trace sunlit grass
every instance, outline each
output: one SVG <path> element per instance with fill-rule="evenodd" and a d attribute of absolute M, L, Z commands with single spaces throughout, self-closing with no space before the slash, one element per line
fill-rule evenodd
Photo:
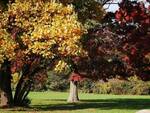
<path fill-rule="evenodd" d="M 31 103 L 30 108 L 20 108 L 2 109 L 1 108 L 0 113 L 134 113 L 138 110 L 143 109 L 150 109 L 150 96 L 142 96 L 118 95 L 108 95 L 88 94 L 81 94 L 79 95 L 81 100 L 80 102 L 75 104 L 67 103 L 66 101 L 68 94 L 69 93 L 61 92 L 31 92 L 29 96 L 30 100 L 31 98 Z"/>

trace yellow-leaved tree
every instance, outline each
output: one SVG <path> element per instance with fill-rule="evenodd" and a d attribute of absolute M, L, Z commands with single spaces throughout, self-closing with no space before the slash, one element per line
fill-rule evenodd
<path fill-rule="evenodd" d="M 10 104 L 12 103 L 12 99 L 11 84 L 11 78 L 10 65 L 10 61 L 14 59 L 15 57 L 15 49 L 17 48 L 17 44 L 16 42 L 12 40 L 11 35 L 4 29 L 0 28 L 0 86 L 1 92 L 0 90 L 1 94 L 1 103 L 2 107 L 4 104 L 4 107 L 7 106 L 6 103 Z"/>
<path fill-rule="evenodd" d="M 14 41 L 12 39 L 9 33 L 6 33 L 8 32 L 4 29 L 0 29 L 0 68 L 5 61 L 6 60 L 10 61 L 15 58 L 15 50 L 17 47 L 17 43 Z"/>
<path fill-rule="evenodd" d="M 74 10 L 74 7 L 71 5 L 64 6 L 63 4 L 53 1 L 41 0 L 17 0 L 8 6 L 8 10 L 4 12 L 0 18 L 0 31 L 5 30 L 4 35 L 1 35 L 2 39 L 9 36 L 10 40 L 6 40 L 8 44 L 4 41 L 2 47 L 0 44 L 0 54 L 3 53 L 0 57 L 2 64 L 5 59 L 11 62 L 11 64 L 7 64 L 7 66 L 12 68 L 13 72 L 17 71 L 22 73 L 19 75 L 21 76 L 16 87 L 15 95 L 12 102 L 7 98 L 11 95 L 7 92 L 12 88 L 7 89 L 7 91 L 1 87 L 1 90 L 5 93 L 4 97 L 0 100 L 7 99 L 7 102 L 1 103 L 3 107 L 13 103 L 17 106 L 21 106 L 23 105 L 30 90 L 34 75 L 39 72 L 43 69 L 44 70 L 48 65 L 55 67 L 55 70 L 62 71 L 66 67 L 67 63 L 65 59 L 69 57 L 82 56 L 86 55 L 86 52 L 82 48 L 80 41 L 81 37 L 86 31 L 82 25 L 78 20 L 78 17 Z M 0 81 L 2 85 L 7 83 Z M 10 82 L 10 77 L 6 80 Z M 10 54 L 9 51 L 14 51 Z"/>

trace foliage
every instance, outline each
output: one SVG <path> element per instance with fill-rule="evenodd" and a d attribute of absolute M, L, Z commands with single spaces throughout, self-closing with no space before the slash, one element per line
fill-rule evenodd
<path fill-rule="evenodd" d="M 1 0 L 0 3 L 0 12 L 6 8 L 7 7 L 6 4 L 7 4 L 9 0 L 3 0 L 5 1 Z"/>
<path fill-rule="evenodd" d="M 101 81 L 103 80 L 98 81 L 94 81 L 90 79 L 84 79 L 79 82 L 79 91 L 83 93 L 103 94 L 107 94 L 124 95 L 149 95 L 150 93 L 150 83 L 149 81 L 145 82 L 139 79 L 135 76 L 134 76 L 132 77 L 131 77 L 127 80 L 121 80 L 114 78 L 116 79 L 111 79 L 107 82 Z M 53 73 L 49 73 L 48 75 L 47 83 L 43 84 L 43 86 L 37 89 L 36 87 L 34 90 L 39 91 L 47 91 L 51 90 L 56 91 L 67 91 L 69 87 L 69 82 L 67 77 L 65 76 L 60 75 L 56 75 Z M 35 84 L 35 86 L 37 85 L 39 84 Z"/>
<path fill-rule="evenodd" d="M 105 14 L 105 12 L 102 6 L 103 5 L 98 2 L 94 0 L 58 0 L 61 2 L 65 4 L 72 3 L 75 7 L 75 9 L 78 14 L 79 20 L 83 23 L 84 23 L 88 20 L 91 19 L 89 20 L 94 20 L 100 22 L 103 17 Z"/>
<path fill-rule="evenodd" d="M 29 1 L 27 0 L 23 1 L 17 0 L 8 6 L 8 10 L 0 14 L 0 30 L 5 32 L 0 36 L 3 39 L 7 39 L 6 41 L 4 40 L 1 45 L 1 62 L 5 59 L 11 61 L 11 69 L 12 73 L 19 72 L 20 74 L 20 78 L 16 88 L 14 99 L 14 104 L 18 105 L 22 105 L 26 98 L 30 90 L 33 83 L 36 82 L 45 82 L 45 75 L 43 70 L 52 69 L 56 66 L 55 70 L 64 71 L 68 62 L 67 60 L 68 56 L 70 58 L 77 56 L 81 56 L 86 54 L 81 45 L 80 42 L 81 37 L 86 31 L 80 22 L 78 22 L 78 17 L 74 10 L 73 6 L 71 5 L 64 6 L 63 4 L 54 2 L 46 1 L 39 0 L 39 1 L 34 0 Z M 63 61 L 65 63 L 60 63 Z M 10 58 L 14 56 L 14 58 Z M 17 44 L 17 49 L 16 47 Z"/>
<path fill-rule="evenodd" d="M 122 42 L 118 48 L 122 53 L 122 60 L 126 66 L 126 72 L 131 76 L 135 74 L 142 78 L 144 80 L 148 80 L 149 78 L 149 69 L 150 63 L 147 57 L 150 51 L 150 45 L 149 47 L 150 37 L 149 31 L 150 21 L 150 12 L 149 8 L 145 6 L 143 2 L 134 1 L 126 0 L 121 0 L 123 1 L 119 4 L 119 8 L 118 11 L 115 12 L 115 17 L 114 15 L 113 21 L 109 22 L 111 23 L 110 27 L 113 31 L 114 32 L 120 35 L 124 36 L 124 38 L 122 38 Z M 108 16 L 112 17 L 112 15 L 107 16 L 110 17 Z M 108 22 L 107 22 L 108 24 L 110 23 Z"/>
<path fill-rule="evenodd" d="M 12 83 L 15 87 L 16 86 L 20 78 L 20 77 L 19 73 L 16 73 L 12 74 Z"/>
<path fill-rule="evenodd" d="M 52 72 L 48 72 L 48 77 L 45 87 L 46 85 L 46 90 L 61 91 L 66 91 L 69 87 L 69 81 L 67 75 L 59 75 Z"/>
<path fill-rule="evenodd" d="M 8 58 L 9 61 L 13 59 L 14 59 L 15 55 L 15 50 L 17 47 L 17 43 L 16 42 L 12 40 L 11 35 L 7 33 L 5 29 L 0 29 L 0 65 L 5 61 L 3 60 L 7 60 Z"/>
<path fill-rule="evenodd" d="M 95 84 L 92 80 L 88 79 L 86 79 L 82 80 L 79 84 L 79 89 L 81 92 L 88 93 L 92 93 L 94 88 Z"/>
<path fill-rule="evenodd" d="M 150 84 L 148 83 L 139 83 L 134 86 L 136 87 L 133 87 L 132 91 L 131 89 L 131 94 L 136 95 L 149 95 L 150 93 Z"/>
<path fill-rule="evenodd" d="M 109 92 L 112 94 L 123 94 L 138 95 L 149 95 L 150 93 L 150 86 L 149 82 L 144 82 L 140 80 L 137 79 L 135 82 L 133 79 L 130 79 L 130 81 L 122 81 L 116 80 L 115 82 L 115 80 L 110 82 L 111 91 Z"/>
<path fill-rule="evenodd" d="M 120 43 L 120 41 L 122 38 L 122 36 L 120 36 L 112 32 L 106 27 L 99 26 L 88 30 L 88 34 L 83 37 L 82 42 L 84 48 L 88 53 L 88 57 L 86 57 L 82 58 L 82 57 L 74 59 L 76 69 L 81 76 L 84 77 L 90 78 L 96 80 L 101 79 L 106 80 L 112 78 L 116 76 L 122 76 L 120 77 L 126 76 L 125 72 L 124 71 L 124 65 L 119 57 L 120 53 L 117 48 Z"/>
<path fill-rule="evenodd" d="M 71 65 L 69 65 L 64 61 L 61 60 L 57 62 L 59 63 L 55 66 L 54 71 L 55 72 L 58 74 L 68 74 L 71 70 L 70 69 Z"/>
<path fill-rule="evenodd" d="M 94 0 L 98 2 L 103 6 L 109 3 L 109 2 L 113 2 L 115 0 Z"/>
<path fill-rule="evenodd" d="M 84 22 L 84 27 L 87 29 L 91 29 L 97 26 L 101 25 L 101 23 L 91 19 L 87 19 L 85 23 Z"/>
<path fill-rule="evenodd" d="M 148 81 L 149 82 L 144 82 L 141 80 L 137 79 L 136 75 L 135 77 L 130 77 L 128 81 L 127 80 L 111 79 L 107 82 L 100 81 L 94 82 L 91 80 L 86 81 L 88 80 L 86 80 L 81 82 L 80 85 L 81 92 L 89 93 L 106 94 L 124 95 L 149 95 L 150 93 L 150 82 Z"/>
<path fill-rule="evenodd" d="M 93 28 L 88 30 L 88 35 L 84 37 L 83 42 L 83 46 L 88 52 L 88 58 L 85 58 L 78 60 L 76 64 L 78 68 L 78 70 L 81 75 L 81 76 L 98 79 L 103 79 L 107 81 L 107 79 L 110 79 L 116 77 L 116 76 L 120 78 L 127 78 L 130 76 L 134 76 L 135 74 L 140 77 L 144 80 L 148 80 L 149 76 L 149 68 L 150 64 L 149 59 L 148 60 L 150 46 L 149 45 L 150 38 L 149 29 L 150 24 L 149 9 L 141 2 L 126 0 L 122 0 L 119 4 L 120 9 L 113 14 L 114 13 L 110 13 L 103 19 L 105 19 L 103 25 L 97 27 L 97 26 Z"/>
<path fill-rule="evenodd" d="M 81 24 L 79 23 L 77 19 L 77 15 L 75 14 L 72 6 L 64 6 L 60 4 L 53 2 L 37 2 L 39 3 L 31 2 L 27 1 L 21 2 L 18 1 L 9 6 L 7 11 L 4 14 L 2 20 L 5 20 L 1 24 L 2 28 L 8 29 L 8 31 L 12 37 L 13 40 L 19 43 L 21 51 L 25 56 L 29 56 L 34 54 L 45 58 L 52 59 L 56 57 L 62 58 L 62 57 L 79 55 L 83 53 L 79 41 L 80 37 L 84 32 L 85 31 Z"/>
<path fill-rule="evenodd" d="M 121 94 L 119 95 L 124 94 L 130 94 L 130 90 L 132 90 L 132 86 L 133 87 L 131 83 L 126 81 L 114 80 L 113 79 L 110 83 L 110 88 L 111 86 L 110 91 L 112 94 L 117 94 L 115 95 L 119 94 L 117 95 Z"/>
<path fill-rule="evenodd" d="M 114 94 L 111 92 L 111 88 L 114 88 L 108 83 L 106 83 L 102 81 L 97 82 L 95 83 L 95 87 L 93 89 L 93 93 L 100 94 Z"/>
<path fill-rule="evenodd" d="M 20 29 L 24 31 L 22 36 L 21 37 L 23 43 L 27 48 L 28 46 L 28 52 L 32 51 L 31 52 L 35 54 L 42 55 L 43 57 L 52 58 L 58 54 L 66 56 L 67 55 L 75 55 L 79 53 L 80 53 L 80 49 L 78 45 L 76 44 L 80 38 L 83 32 L 83 29 L 81 25 L 77 20 L 77 16 L 73 11 L 73 10 L 72 6 L 67 6 L 65 7 L 61 4 L 47 2 L 49 3 L 39 3 L 33 4 L 29 2 L 19 2 L 11 5 L 8 10 L 8 14 L 11 14 L 11 18 L 16 21 L 13 23 L 14 22 L 10 23 L 16 26 Z M 56 53 L 54 53 L 54 48 L 55 50 Z M 52 46 L 56 45 L 55 46 L 55 47 Z M 53 16 L 48 16 L 51 15 Z"/>
<path fill-rule="evenodd" d="M 45 85 L 47 81 L 48 77 L 46 70 L 40 70 L 39 72 L 34 75 L 33 80 L 34 80 L 31 88 L 32 91 L 42 91 L 46 89 Z"/>
<path fill-rule="evenodd" d="M 53 72 L 55 71 L 49 71 L 45 73 L 43 73 L 43 71 L 34 77 L 36 77 L 34 80 L 34 82 L 31 89 L 33 91 L 65 91 L 69 89 L 69 82 L 68 78 L 69 74 L 63 73 L 58 73 L 60 74 Z"/>
<path fill-rule="evenodd" d="M 75 6 L 75 11 L 77 12 L 79 20 L 81 21 L 86 29 L 90 29 L 96 26 L 100 25 L 100 22 L 105 14 L 105 12 L 102 6 L 99 2 L 97 2 L 94 0 L 58 0 L 61 2 L 66 5 L 67 4 L 73 4 L 74 8 Z M 62 68 L 63 67 L 65 67 L 64 71 L 71 70 L 69 69 L 70 67 L 72 71 L 75 71 L 76 75 L 77 75 L 79 76 L 74 76 L 74 78 L 71 74 L 70 80 L 75 79 L 73 80 L 77 79 L 79 80 L 83 77 L 78 77 L 81 75 L 76 71 L 78 71 L 77 67 L 80 68 L 80 67 L 76 65 L 76 59 L 78 59 L 78 57 L 74 57 L 72 63 L 71 61 L 71 65 L 67 66 L 66 63 L 60 62 L 59 63 L 59 64 L 63 64 Z M 85 55 L 84 57 L 82 56 L 84 55 L 80 56 L 81 57 L 85 58 Z M 60 70 L 62 69 L 60 68 L 59 68 Z M 58 70 L 57 70 L 58 72 L 60 71 Z M 81 42 L 80 44 L 82 45 Z M 83 61 L 82 63 L 84 63 Z"/>

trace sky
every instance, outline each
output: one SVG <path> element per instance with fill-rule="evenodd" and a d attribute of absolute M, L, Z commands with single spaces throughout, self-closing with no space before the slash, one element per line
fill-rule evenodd
<path fill-rule="evenodd" d="M 114 5 L 110 5 L 109 8 L 108 7 L 108 5 L 105 5 L 104 8 L 107 8 L 106 11 L 111 12 L 109 11 L 114 12 L 119 8 L 117 4 L 112 4 Z"/>
<path fill-rule="evenodd" d="M 107 8 L 109 9 L 105 10 L 108 11 L 114 12 L 119 8 L 117 4 L 113 4 L 109 6 L 109 8 L 108 7 L 108 5 L 105 5 L 104 8 Z M 148 5 L 146 1 L 147 0 L 137 0 L 140 1 L 144 2 L 146 6 Z M 114 0 L 115 3 L 117 3 L 122 0 Z"/>

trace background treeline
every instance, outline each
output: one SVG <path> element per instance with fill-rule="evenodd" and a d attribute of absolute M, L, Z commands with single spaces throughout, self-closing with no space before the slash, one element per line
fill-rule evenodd
<path fill-rule="evenodd" d="M 110 94 L 123 95 L 121 94 L 128 95 L 149 95 L 150 93 L 150 81 L 146 81 L 146 82 L 139 79 L 135 76 L 133 77 L 131 77 L 127 80 L 121 80 L 116 78 L 108 80 L 108 82 L 100 81 L 102 80 L 93 82 L 92 80 L 88 79 L 83 79 L 79 84 L 79 91 L 84 93 L 88 93 L 105 94 Z M 59 75 L 55 75 L 54 73 L 50 72 L 49 71 L 47 78 L 43 83 L 35 80 L 35 85 L 33 85 L 32 90 L 35 91 L 68 91 L 69 89 L 69 83 L 68 78 L 67 76 Z"/>

